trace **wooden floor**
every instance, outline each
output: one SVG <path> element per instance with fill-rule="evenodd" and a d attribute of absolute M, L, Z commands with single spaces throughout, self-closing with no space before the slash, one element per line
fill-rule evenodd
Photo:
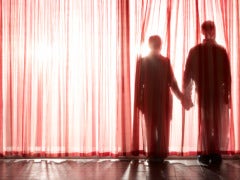
<path fill-rule="evenodd" d="M 131 180 L 168 179 L 173 180 L 177 179 L 178 180 L 184 179 L 185 180 L 211 180 L 220 179 L 234 180 L 240 179 L 240 159 L 224 159 L 220 166 L 202 166 L 195 159 L 175 159 L 171 158 L 164 161 L 164 163 L 160 163 L 146 164 L 146 161 L 139 159 L 140 160 L 118 159 L 0 159 L 0 179 L 18 180 L 20 179 L 29 180 L 39 180 L 37 179 L 46 180 L 78 180 L 82 179 L 87 180 L 97 179 L 104 180 L 116 180 L 120 179 Z"/>

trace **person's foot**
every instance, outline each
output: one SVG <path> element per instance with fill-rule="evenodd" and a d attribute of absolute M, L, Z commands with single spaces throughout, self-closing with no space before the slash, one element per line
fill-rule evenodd
<path fill-rule="evenodd" d="M 164 158 L 160 157 L 150 157 L 152 158 L 148 158 L 144 163 L 146 165 L 158 163 L 163 163 L 164 162 Z"/>
<path fill-rule="evenodd" d="M 222 158 L 220 154 L 211 154 L 210 157 L 210 163 L 213 164 L 221 164 L 222 160 Z"/>
<path fill-rule="evenodd" d="M 206 164 L 206 165 L 210 163 L 210 156 L 208 155 L 198 155 L 198 157 L 197 158 L 200 163 L 205 164 Z"/>

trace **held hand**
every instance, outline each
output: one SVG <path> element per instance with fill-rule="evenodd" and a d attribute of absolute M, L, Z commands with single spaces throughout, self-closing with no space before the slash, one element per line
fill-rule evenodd
<path fill-rule="evenodd" d="M 187 110 L 188 110 L 192 107 L 193 107 L 194 104 L 193 103 L 190 97 L 188 97 L 184 95 L 183 94 L 181 101 L 183 107 Z"/>
<path fill-rule="evenodd" d="M 191 98 L 192 94 L 193 82 L 191 79 L 187 84 L 185 81 L 183 88 L 183 93 L 181 101 L 182 102 L 182 106 L 187 110 L 189 110 L 194 105 Z"/>

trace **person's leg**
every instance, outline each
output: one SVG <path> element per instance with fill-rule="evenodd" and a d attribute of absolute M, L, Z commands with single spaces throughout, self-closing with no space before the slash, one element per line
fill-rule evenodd
<path fill-rule="evenodd" d="M 198 139 L 199 143 L 198 148 L 199 153 L 197 157 L 198 161 L 203 164 L 209 164 L 210 160 L 210 154 L 209 154 L 211 147 L 211 116 L 210 114 L 209 107 L 207 106 L 200 108 L 199 122 L 199 135 Z"/>
<path fill-rule="evenodd" d="M 218 164 L 222 162 L 222 158 L 220 148 L 221 131 L 219 128 L 221 123 L 220 120 L 221 113 L 217 111 L 216 110 L 213 119 L 213 124 L 214 124 L 212 128 L 211 139 L 211 143 L 210 141 L 211 146 L 210 153 L 210 163 L 213 164 Z M 224 127 L 227 128 L 229 127 Z"/>

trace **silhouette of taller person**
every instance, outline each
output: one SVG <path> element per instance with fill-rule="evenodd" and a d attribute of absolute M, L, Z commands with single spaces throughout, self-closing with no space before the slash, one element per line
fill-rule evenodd
<path fill-rule="evenodd" d="M 229 138 L 229 133 L 228 129 L 229 123 L 229 114 L 231 90 L 231 78 L 229 57 L 225 49 L 215 42 L 216 30 L 215 25 L 213 21 L 205 21 L 201 26 L 202 33 L 205 37 L 202 43 L 199 44 L 192 48 L 189 53 L 186 62 L 183 80 L 183 90 L 186 96 L 188 96 L 187 88 L 191 84 L 195 83 L 196 91 L 198 95 L 198 118 L 199 122 L 198 153 L 198 160 L 203 163 L 220 163 L 222 160 L 221 151 L 227 150 Z"/>
<path fill-rule="evenodd" d="M 172 100 L 170 89 L 171 88 L 178 98 L 182 100 L 183 95 L 179 89 L 171 66 L 169 58 L 165 57 L 160 54 L 162 44 L 161 39 L 158 35 L 154 35 L 149 38 L 148 44 L 151 50 L 148 56 L 141 59 L 137 64 L 137 72 L 139 69 L 140 75 L 139 82 L 138 92 L 139 96 L 137 96 L 138 107 L 142 112 L 144 114 L 146 134 L 147 156 L 150 161 L 161 161 L 168 155 L 169 137 L 169 128 L 171 116 Z"/>

